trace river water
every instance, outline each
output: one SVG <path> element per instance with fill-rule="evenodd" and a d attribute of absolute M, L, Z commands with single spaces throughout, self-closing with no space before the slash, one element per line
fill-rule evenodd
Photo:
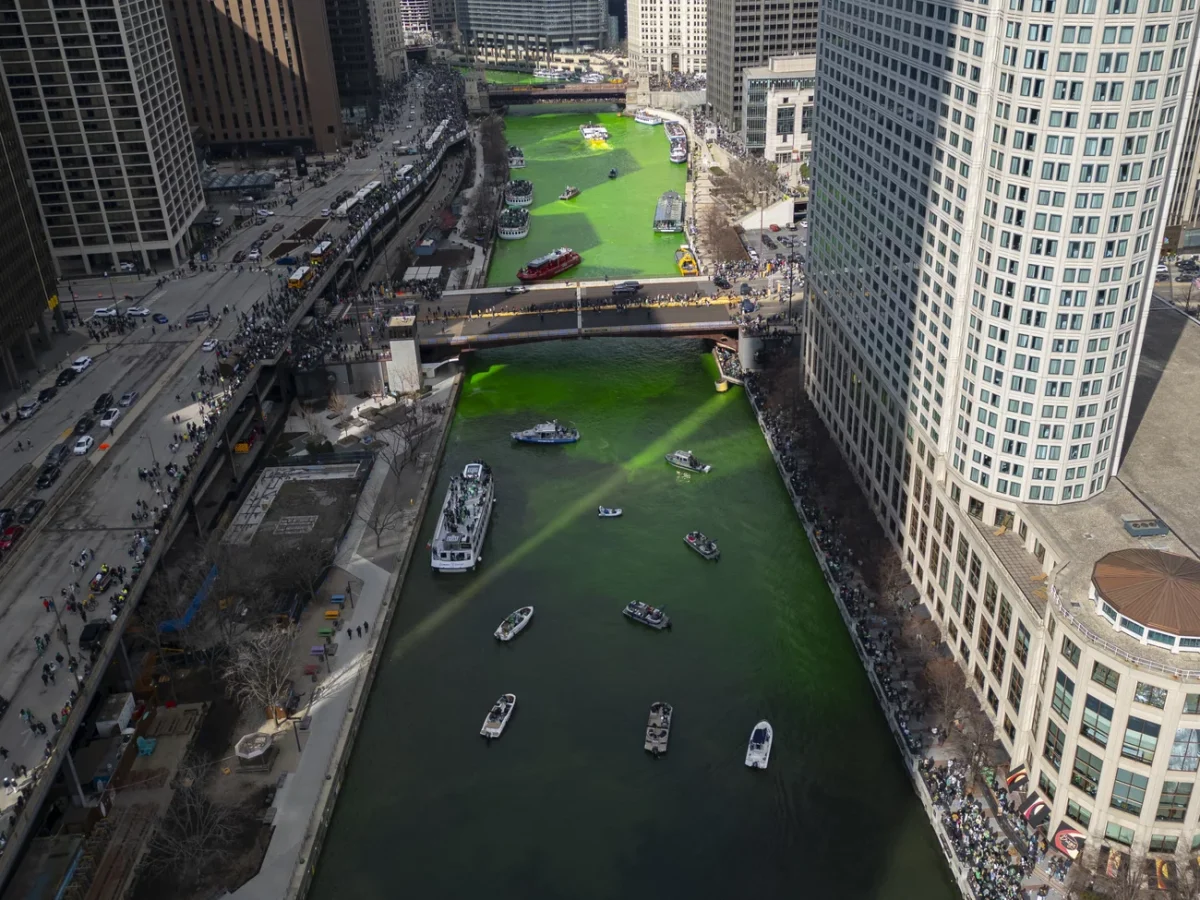
<path fill-rule="evenodd" d="M 407 578 L 310 896 L 319 900 L 353 898 L 728 898 L 738 896 L 899 900 L 948 900 L 956 895 L 944 862 L 741 389 L 714 393 L 715 367 L 699 341 L 608 340 L 537 344 L 480 353 L 469 372 L 420 541 L 428 542 L 450 472 L 479 457 L 493 468 L 499 501 L 478 573 L 434 577 L 419 550 Z M 574 422 L 583 438 L 568 448 L 513 445 L 507 434 L 551 417 Z M 648 706 L 660 699 L 676 709 L 668 755 L 655 761 L 641 747 Z M 742 763 L 751 727 L 764 717 L 777 733 L 768 772 L 749 770 Z M 633 597 L 665 605 L 675 624 L 671 632 L 655 632 L 624 619 L 620 609 Z M 509 690 L 520 699 L 504 736 L 489 747 L 477 733 L 492 702 Z M 491 633 L 506 614 L 527 602 L 536 605 L 534 622 L 509 645 L 496 643 Z M 683 545 L 683 535 L 696 527 L 721 541 L 722 561 L 709 563 Z M 706 477 L 681 473 L 662 459 L 672 449 L 690 449 L 714 468 Z M 599 504 L 624 507 L 623 519 L 597 519 Z"/>
<path fill-rule="evenodd" d="M 654 210 L 662 193 L 672 190 L 685 194 L 686 166 L 669 162 L 669 144 L 661 126 L 644 126 L 612 111 L 616 107 L 590 107 L 574 104 L 515 107 L 506 118 L 506 139 L 524 150 L 527 167 L 512 170 L 510 177 L 528 180 L 535 184 L 529 236 L 515 241 L 497 241 L 487 280 L 488 286 L 515 284 L 517 271 L 532 259 L 564 245 L 581 253 L 581 265 L 559 276 L 559 280 L 610 279 L 678 275 L 674 256 L 685 236 L 681 234 L 658 234 L 653 231 Z M 611 136 L 606 142 L 586 141 L 578 130 L 585 123 L 603 124 Z M 557 199 L 568 185 L 581 189 L 580 196 L 564 201 Z M 610 169 L 617 169 L 617 178 L 609 178 Z"/>

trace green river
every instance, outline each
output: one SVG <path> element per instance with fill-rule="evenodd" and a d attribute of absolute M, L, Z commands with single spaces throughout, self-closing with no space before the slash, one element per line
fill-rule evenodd
<path fill-rule="evenodd" d="M 316 899 L 497 897 L 524 900 L 747 897 L 858 900 L 951 900 L 956 891 L 744 394 L 738 387 L 717 395 L 713 361 L 699 341 L 607 340 L 529 345 L 479 353 L 471 364 L 419 542 L 429 541 L 450 473 L 479 458 L 493 467 L 498 500 L 479 572 L 434 577 L 420 549 L 410 569 L 310 896 Z M 575 423 L 583 438 L 569 447 L 514 445 L 508 433 L 552 417 Z M 648 706 L 658 699 L 676 707 L 668 754 L 655 761 L 642 748 Z M 764 717 L 776 730 L 769 771 L 749 770 L 742 763 L 752 725 Z M 519 704 L 502 738 L 489 746 L 477 733 L 495 697 L 511 690 Z M 620 610 L 630 598 L 665 605 L 674 630 L 659 633 L 624 619 Z M 491 633 L 509 612 L 530 602 L 537 608 L 531 626 L 510 644 L 497 643 Z M 722 561 L 709 563 L 683 545 L 685 532 L 698 528 L 721 541 Z M 662 460 L 673 449 L 691 449 L 714 470 L 704 477 L 680 472 Z M 598 519 L 600 504 L 625 508 L 621 519 Z"/>

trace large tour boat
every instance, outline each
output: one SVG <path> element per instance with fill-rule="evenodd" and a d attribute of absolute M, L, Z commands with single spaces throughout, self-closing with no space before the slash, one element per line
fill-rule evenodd
<path fill-rule="evenodd" d="M 689 471 L 700 473 L 707 473 L 711 471 L 711 465 L 704 464 L 696 458 L 694 454 L 690 451 L 679 450 L 666 455 L 665 458 L 668 463 L 675 467 Z"/>
<path fill-rule="evenodd" d="M 696 531 L 692 531 L 687 534 L 685 538 L 687 545 L 707 560 L 718 561 L 720 557 L 720 551 L 717 542 L 706 537 L 702 532 Z"/>
<path fill-rule="evenodd" d="M 577 442 L 580 437 L 578 429 L 561 425 L 556 419 L 511 434 L 512 439 L 520 443 L 547 444 L 565 444 Z"/>
<path fill-rule="evenodd" d="M 646 751 L 657 757 L 667 752 L 673 712 L 672 705 L 662 702 L 656 702 L 651 705 L 647 723 L 644 747 Z"/>
<path fill-rule="evenodd" d="M 676 253 L 677 266 L 681 274 L 686 277 L 693 277 L 698 275 L 699 271 L 697 262 L 688 245 L 682 245 Z"/>
<path fill-rule="evenodd" d="M 556 80 L 566 80 L 568 76 L 567 71 L 549 68 L 539 68 L 534 71 L 534 76 L 538 78 Z"/>
<path fill-rule="evenodd" d="M 525 180 L 512 180 L 505 186 L 504 199 L 506 204 L 511 207 L 527 207 L 532 205 L 534 190 L 532 182 Z"/>
<path fill-rule="evenodd" d="M 515 169 L 524 168 L 526 165 L 525 157 L 521 148 L 516 146 L 510 146 L 508 149 L 508 163 L 510 168 Z"/>
<path fill-rule="evenodd" d="M 769 722 L 764 720 L 757 723 L 752 731 L 745 758 L 745 766 L 765 770 L 768 766 L 773 740 L 773 729 Z"/>
<path fill-rule="evenodd" d="M 563 247 L 530 261 L 527 266 L 518 271 L 517 278 L 523 282 L 537 281 L 551 278 L 580 264 L 582 260 L 579 254 L 570 248 Z"/>
<path fill-rule="evenodd" d="M 609 138 L 609 133 L 604 126 L 592 123 L 588 123 L 580 126 L 580 133 L 585 139 L 595 141 L 607 141 Z"/>
<path fill-rule="evenodd" d="M 669 618 L 661 608 L 656 608 L 639 601 L 630 601 L 622 611 L 626 617 L 657 630 L 669 629 L 671 624 Z"/>
<path fill-rule="evenodd" d="M 688 142 L 686 130 L 679 123 L 667 121 L 664 126 L 665 132 L 669 142 L 670 154 L 670 161 L 677 163 L 686 162 L 688 157 Z"/>
<path fill-rule="evenodd" d="M 653 226 L 655 231 L 661 233 L 667 233 L 682 232 L 684 225 L 684 200 L 677 191 L 667 191 L 661 195 L 656 207 Z"/>
<path fill-rule="evenodd" d="M 489 712 L 480 731 L 480 735 L 490 740 L 499 738 L 503 732 L 515 708 L 517 698 L 515 694 L 507 693 L 499 698 Z"/>
<path fill-rule="evenodd" d="M 494 637 L 503 642 L 508 642 L 525 629 L 533 617 L 534 611 L 534 606 L 526 606 L 515 611 L 507 617 L 494 632 Z"/>
<path fill-rule="evenodd" d="M 526 208 L 506 208 L 500 213 L 497 223 L 497 232 L 500 239 L 507 240 L 515 240 L 527 237 L 530 229 L 530 214 Z"/>
<path fill-rule="evenodd" d="M 432 568 L 436 571 L 463 572 L 473 570 L 482 560 L 481 554 L 494 502 L 494 485 L 490 468 L 482 460 L 465 465 L 462 474 L 452 476 L 430 547 Z"/>
<path fill-rule="evenodd" d="M 662 125 L 664 120 L 661 118 L 653 115 L 645 110 L 640 110 L 635 116 L 635 122 L 645 125 L 654 126 Z"/>

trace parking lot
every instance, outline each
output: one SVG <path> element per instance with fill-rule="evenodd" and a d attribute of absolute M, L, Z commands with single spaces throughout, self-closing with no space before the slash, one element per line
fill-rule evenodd
<path fill-rule="evenodd" d="M 1168 256 L 1164 254 L 1161 258 L 1156 276 L 1154 291 L 1157 296 L 1189 312 L 1196 308 L 1200 308 L 1200 287 L 1195 283 L 1200 277 L 1200 255 L 1196 255 L 1184 253 L 1177 256 Z"/>

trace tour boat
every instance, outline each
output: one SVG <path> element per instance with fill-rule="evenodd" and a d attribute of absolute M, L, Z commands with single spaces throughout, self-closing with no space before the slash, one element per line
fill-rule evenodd
<path fill-rule="evenodd" d="M 569 200 L 579 195 L 581 192 L 579 188 L 572 186 L 567 186 L 563 192 L 559 196 L 558 200 Z"/>
<path fill-rule="evenodd" d="M 562 247 L 531 261 L 517 273 L 518 279 L 523 282 L 534 281 L 551 278 L 580 264 L 582 260 L 579 254 L 571 248 Z"/>
<path fill-rule="evenodd" d="M 605 141 L 609 139 L 609 134 L 605 126 L 588 123 L 580 126 L 580 132 L 583 137 L 588 140 L 599 141 Z"/>
<path fill-rule="evenodd" d="M 462 474 L 452 476 L 430 547 L 432 568 L 436 571 L 463 572 L 473 570 L 482 559 L 481 553 L 494 503 L 494 485 L 490 468 L 482 460 L 465 465 Z"/>
<path fill-rule="evenodd" d="M 656 126 L 663 124 L 663 119 L 655 116 L 642 109 L 635 116 L 635 122 L 645 125 Z"/>
<path fill-rule="evenodd" d="M 499 238 L 505 240 L 515 240 L 527 237 L 530 230 L 530 215 L 527 209 L 514 207 L 504 209 L 500 214 L 497 221 L 497 233 Z"/>
<path fill-rule="evenodd" d="M 685 541 L 689 546 L 706 559 L 715 561 L 720 559 L 720 552 L 716 541 L 707 538 L 702 532 L 697 531 L 693 531 L 686 534 Z"/>
<path fill-rule="evenodd" d="M 768 766 L 773 738 L 773 732 L 771 724 L 765 720 L 757 723 L 752 732 L 745 757 L 745 766 L 765 770 Z"/>
<path fill-rule="evenodd" d="M 513 180 L 506 185 L 504 193 L 504 202 L 511 207 L 527 207 L 532 204 L 534 189 L 532 182 L 525 180 Z"/>
<path fill-rule="evenodd" d="M 609 170 L 608 177 L 611 179 L 615 179 L 618 175 L 618 171 L 616 168 L 612 168 Z"/>
<path fill-rule="evenodd" d="M 711 471 L 711 465 L 701 463 L 694 455 L 691 451 L 684 451 L 680 450 L 666 455 L 665 458 L 668 463 L 678 468 L 699 473 L 707 473 Z"/>
<path fill-rule="evenodd" d="M 686 277 L 690 277 L 698 275 L 698 265 L 696 260 L 690 249 L 686 245 L 682 245 L 676 253 L 677 266 L 681 274 Z"/>
<path fill-rule="evenodd" d="M 511 434 L 512 439 L 520 443 L 547 444 L 565 444 L 578 442 L 580 436 L 578 430 L 561 425 L 556 419 Z"/>
<path fill-rule="evenodd" d="M 503 620 L 494 633 L 495 638 L 505 642 L 509 641 L 522 631 L 528 625 L 534 614 L 534 606 L 525 606 L 515 611 Z"/>
<path fill-rule="evenodd" d="M 600 506 L 598 509 L 598 516 L 604 518 L 615 517 L 619 517 L 623 515 L 623 509 L 619 508 L 611 508 Z"/>
<path fill-rule="evenodd" d="M 673 709 L 671 705 L 663 702 L 656 702 L 651 705 L 647 723 L 644 747 L 646 751 L 657 757 L 667 752 Z"/>
<path fill-rule="evenodd" d="M 604 76 L 600 73 L 586 73 L 580 77 L 580 82 L 583 84 L 602 84 L 604 81 Z"/>
<path fill-rule="evenodd" d="M 623 610 L 624 615 L 633 620 L 657 630 L 669 629 L 671 626 L 669 618 L 661 608 L 656 608 L 639 601 L 630 601 Z"/>
<path fill-rule="evenodd" d="M 561 70 L 546 68 L 539 68 L 534 71 L 534 76 L 538 78 L 557 80 L 564 80 L 568 77 L 568 73 Z"/>
<path fill-rule="evenodd" d="M 506 693 L 499 698 L 489 712 L 480 731 L 480 735 L 490 740 L 499 738 L 503 732 L 515 708 L 517 698 L 515 694 Z"/>
<path fill-rule="evenodd" d="M 526 162 L 523 152 L 520 147 L 514 146 L 508 147 L 508 163 L 510 168 L 516 169 L 526 167 Z"/>
<path fill-rule="evenodd" d="M 656 207 L 653 227 L 656 232 L 665 233 L 682 232 L 684 219 L 684 200 L 677 191 L 666 191 L 660 197 Z"/>

